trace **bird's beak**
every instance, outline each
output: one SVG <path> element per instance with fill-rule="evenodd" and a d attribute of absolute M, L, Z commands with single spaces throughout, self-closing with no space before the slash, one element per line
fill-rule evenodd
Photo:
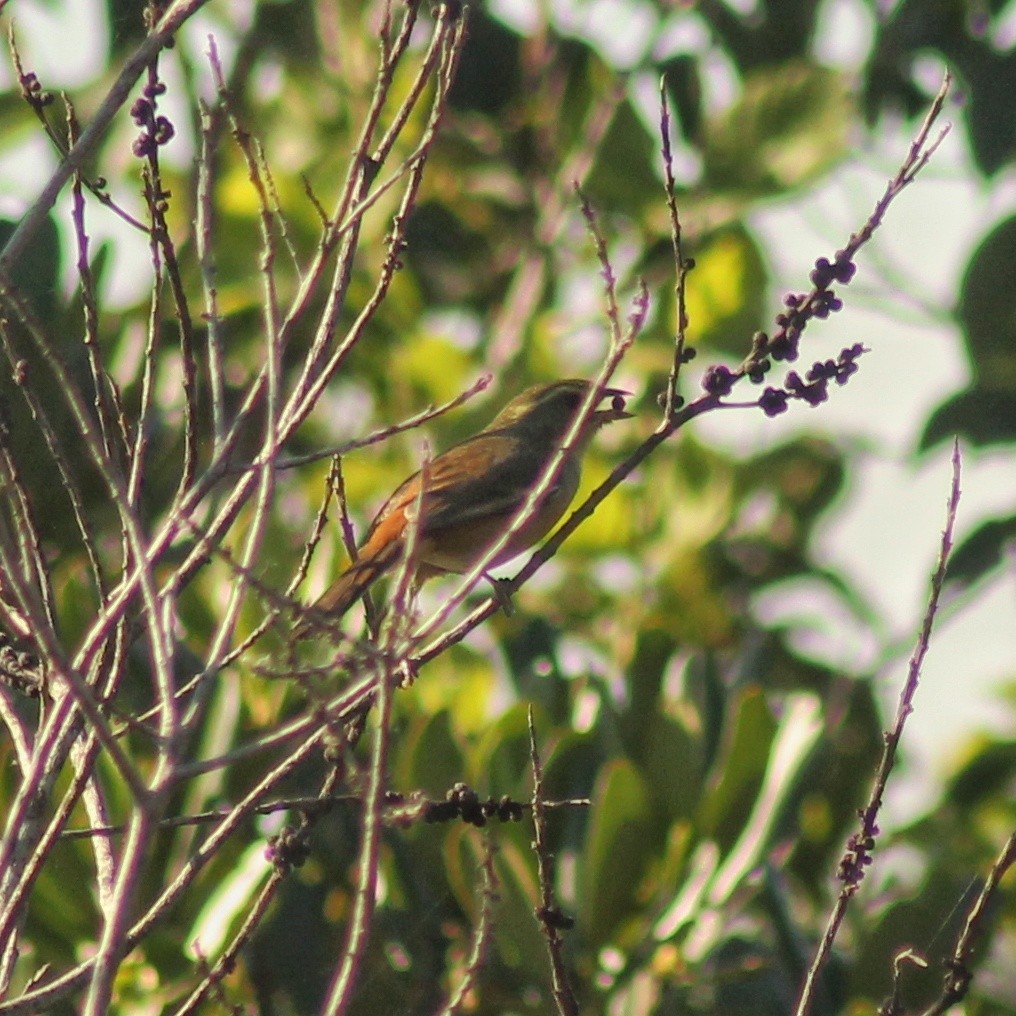
<path fill-rule="evenodd" d="M 626 410 L 625 401 L 633 393 L 617 388 L 604 388 L 601 393 L 601 400 L 610 399 L 610 407 L 597 410 L 593 415 L 600 425 L 624 419 L 632 418 L 633 414 Z"/>

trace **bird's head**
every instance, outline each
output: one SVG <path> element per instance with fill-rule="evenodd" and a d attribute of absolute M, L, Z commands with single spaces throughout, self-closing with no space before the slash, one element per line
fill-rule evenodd
<path fill-rule="evenodd" d="M 593 386 L 592 382 L 582 379 L 569 379 L 530 387 L 511 400 L 489 426 L 487 430 L 501 430 L 507 428 L 516 428 L 524 430 L 536 439 L 542 438 L 554 440 L 562 438 L 568 430 L 577 412 Z M 631 393 L 616 388 L 603 388 L 600 401 L 609 400 L 609 405 L 593 410 L 587 425 L 590 435 L 607 423 L 632 417 L 625 409 L 625 397 Z"/>

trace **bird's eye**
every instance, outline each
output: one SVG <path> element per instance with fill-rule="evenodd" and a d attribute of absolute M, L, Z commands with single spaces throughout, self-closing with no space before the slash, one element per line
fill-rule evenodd
<path fill-rule="evenodd" d="M 611 408 L 613 412 L 621 412 L 625 410 L 626 405 L 624 396 L 619 394 L 615 394 L 612 399 L 611 404 Z"/>

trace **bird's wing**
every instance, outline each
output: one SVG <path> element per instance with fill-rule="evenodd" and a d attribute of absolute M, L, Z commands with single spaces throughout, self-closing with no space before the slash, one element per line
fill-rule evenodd
<path fill-rule="evenodd" d="M 425 529 L 430 534 L 449 525 L 458 525 L 479 519 L 511 515 L 519 509 L 544 465 L 539 455 L 518 455 L 517 438 L 486 432 L 462 442 L 435 458 L 427 468 L 427 485 L 423 503 Z M 395 512 L 401 510 L 410 517 L 414 514 L 421 478 L 419 471 L 405 481 L 393 494 L 379 512 L 371 527 L 371 533 Z M 498 469 L 497 463 L 506 460 L 511 462 L 510 468 Z"/>

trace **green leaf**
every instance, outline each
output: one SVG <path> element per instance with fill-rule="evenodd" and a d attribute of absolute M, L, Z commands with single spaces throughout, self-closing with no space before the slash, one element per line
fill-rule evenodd
<path fill-rule="evenodd" d="M 452 729 L 449 711 L 444 710 L 433 716 L 421 720 L 407 739 L 405 753 L 400 760 L 396 773 L 405 786 L 436 796 L 442 796 L 456 783 L 461 781 L 464 765 L 463 756 Z"/>
<path fill-rule="evenodd" d="M 768 279 L 765 261 L 752 235 L 739 224 L 712 234 L 703 245 L 694 249 L 695 270 L 687 277 L 686 308 L 691 327 L 691 337 L 695 344 L 720 350 L 736 357 L 742 357 L 746 351 L 749 337 L 762 327 L 766 305 L 766 288 Z"/>
<path fill-rule="evenodd" d="M 498 718 L 482 737 L 474 759 L 478 786 L 482 786 L 482 793 L 497 796 L 505 794 L 515 796 L 528 794 L 528 776 L 531 767 L 528 722 L 528 704 L 518 703 Z"/>
<path fill-rule="evenodd" d="M 800 694 L 788 698 L 765 759 L 764 777 L 748 808 L 747 801 L 738 806 L 739 835 L 714 878 L 709 897 L 714 901 L 727 900 L 764 856 L 778 831 L 778 819 L 793 791 L 798 776 L 823 730 L 820 701 L 816 695 Z M 753 723 L 760 727 L 769 728 L 769 714 L 762 715 L 754 705 L 746 727 Z"/>
<path fill-rule="evenodd" d="M 474 369 L 467 355 L 444 338 L 418 333 L 400 348 L 397 355 L 398 369 L 403 381 L 412 384 L 432 402 L 447 401 L 460 393 L 466 386 Z"/>
<path fill-rule="evenodd" d="M 566 729 L 544 762 L 544 793 L 547 799 L 584 798 L 592 796 L 597 775 L 606 760 L 602 740 L 596 731 L 581 733 Z"/>
<path fill-rule="evenodd" d="M 742 498 L 746 500 L 756 497 L 759 490 L 771 491 L 779 498 L 780 506 L 792 514 L 795 528 L 810 523 L 833 502 L 842 489 L 846 477 L 841 452 L 828 441 L 813 437 L 805 437 L 782 445 L 753 459 L 743 471 Z"/>
<path fill-rule="evenodd" d="M 209 892 L 199 913 L 189 929 L 188 942 L 192 950 L 199 948 L 202 956 L 218 954 L 243 920 L 256 895 L 273 871 L 271 865 L 266 859 L 263 843 L 254 843 L 249 846 L 227 874 Z"/>
<path fill-rule="evenodd" d="M 518 976 L 535 985 L 545 985 L 549 971 L 546 961 L 546 944 L 533 912 L 538 903 L 538 888 L 532 852 L 513 842 L 499 844 L 495 865 L 500 881 L 499 892 L 502 902 L 498 907 L 494 923 L 494 934 L 500 957 L 505 964 L 519 972 Z"/>
<path fill-rule="evenodd" d="M 704 159 L 703 186 L 710 190 L 746 191 L 756 196 L 779 194 L 806 183 L 832 167 L 848 151 L 848 129 L 854 114 L 845 80 L 839 73 L 802 60 L 783 62 L 777 75 L 770 66 L 754 70 L 746 77 L 742 99 L 708 130 Z"/>
<path fill-rule="evenodd" d="M 975 386 L 949 399 L 935 410 L 926 425 L 919 446 L 923 452 L 943 441 L 959 437 L 976 446 L 1004 443 L 1016 441 L 1016 391 L 999 391 Z"/>
<path fill-rule="evenodd" d="M 1011 163 L 1016 154 L 1016 120 L 1012 115 L 1011 97 L 1016 91 L 1016 55 L 1010 46 L 1005 53 L 982 38 L 974 53 L 967 47 L 968 59 L 961 65 L 965 81 L 964 91 L 971 99 L 965 106 L 972 152 L 981 171 L 990 176 Z"/>
<path fill-rule="evenodd" d="M 618 925 L 630 912 L 634 904 L 638 885 L 649 857 L 654 848 L 653 823 L 649 805 L 649 795 L 642 776 L 633 764 L 625 760 L 616 760 L 604 766 L 599 775 L 594 794 L 592 819 L 582 860 L 578 918 L 585 935 L 595 947 L 608 941 Z"/>
<path fill-rule="evenodd" d="M 1010 99 L 1016 89 L 1016 54 L 1011 45 L 997 45 L 998 32 L 1005 23 L 1004 4 L 994 1 L 983 6 L 975 18 L 966 4 L 954 2 L 929 4 L 926 0 L 906 0 L 893 6 L 892 13 L 881 22 L 875 49 L 868 62 L 865 105 L 869 119 L 873 121 L 880 106 L 895 112 L 902 107 L 908 116 L 923 115 L 931 98 L 912 74 L 916 59 L 927 59 L 929 53 L 939 55 L 957 80 L 953 87 L 965 99 L 956 111 L 965 121 L 971 150 L 980 172 L 990 176 L 1010 162 L 1016 152 L 1016 120 L 1012 117 Z"/>
<path fill-rule="evenodd" d="M 512 680 L 519 697 L 531 703 L 546 714 L 553 723 L 566 723 L 570 706 L 565 681 L 558 666 L 557 655 L 559 632 L 546 618 L 537 614 L 526 614 L 521 611 L 507 619 L 500 617 L 496 620 L 501 629 L 502 650 L 506 655 Z"/>
<path fill-rule="evenodd" d="M 1005 518 L 997 518 L 984 523 L 960 544 L 949 559 L 947 577 L 951 581 L 966 583 L 974 582 L 1007 560 L 1011 546 L 1016 542 L 1016 514 Z"/>
<path fill-rule="evenodd" d="M 1016 392 L 1016 304 L 1012 298 L 1013 281 L 1016 277 L 1016 215 L 998 224 L 974 253 L 962 283 L 957 315 L 965 335 L 975 375 L 981 387 L 1012 394 Z"/>
<path fill-rule="evenodd" d="M 1010 789 L 1016 776 L 1016 743 L 1008 740 L 984 744 L 966 766 L 956 774 L 945 796 L 953 806 L 965 810 L 991 805 L 1010 798 Z"/>
<path fill-rule="evenodd" d="M 490 17 L 481 7 L 471 9 L 469 19 L 469 44 L 465 47 L 459 60 L 450 96 L 451 105 L 458 110 L 496 115 L 516 97 L 519 88 L 521 38 L 501 22 Z"/>
<path fill-rule="evenodd" d="M 751 686 L 740 693 L 733 727 L 729 732 L 716 768 L 715 786 L 702 800 L 698 825 L 703 835 L 713 837 L 726 849 L 740 833 L 745 816 L 751 811 L 763 778 L 766 763 L 777 728 L 766 699 L 760 688 Z"/>
<path fill-rule="evenodd" d="M 644 123 L 628 100 L 623 100 L 618 106 L 610 126 L 598 150 L 584 189 L 596 206 L 609 210 L 637 215 L 648 206 L 654 206 L 661 200 L 662 186 L 654 168 L 657 146 Z"/>
<path fill-rule="evenodd" d="M 37 316 L 45 322 L 52 321 L 58 313 L 60 301 L 58 286 L 61 254 L 58 229 L 52 216 L 47 216 L 30 239 L 21 256 L 12 266 L 10 274 L 14 291 L 27 301 Z M 0 251 L 4 248 L 16 229 L 17 222 L 0 218 Z"/>
<path fill-rule="evenodd" d="M 662 808 L 667 822 L 692 816 L 698 804 L 702 791 L 702 746 L 700 740 L 675 718 L 653 713 L 645 735 L 641 756 L 644 771 L 652 774 L 651 790 L 654 802 Z"/>
<path fill-rule="evenodd" d="M 720 669 L 717 654 L 711 651 L 696 655 L 688 665 L 687 678 L 687 697 L 693 701 L 701 718 L 703 767 L 709 769 L 716 764 L 716 759 L 721 748 L 725 718 L 729 697 Z"/>
<path fill-rule="evenodd" d="M 643 742 L 646 730 L 655 714 L 665 671 L 677 648 L 675 640 L 669 632 L 659 629 L 640 630 L 635 635 L 637 641 L 631 661 L 625 671 L 629 697 L 629 706 L 620 720 L 629 753 L 635 755 Z"/>

